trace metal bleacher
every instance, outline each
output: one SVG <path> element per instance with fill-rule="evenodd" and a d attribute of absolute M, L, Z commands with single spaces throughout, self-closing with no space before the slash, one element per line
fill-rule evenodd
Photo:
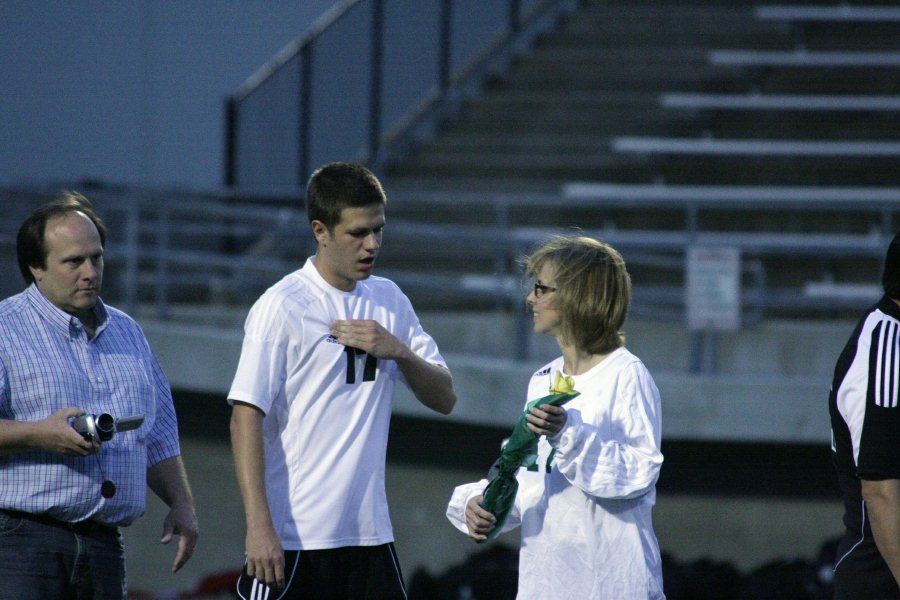
<path fill-rule="evenodd" d="M 887 23 L 900 21 L 900 8 L 893 6 L 857 6 L 846 2 L 832 5 L 763 5 L 757 6 L 755 10 L 755 18 L 762 20 L 811 22 L 813 21 L 835 23 L 844 22 L 864 22 Z"/>
<path fill-rule="evenodd" d="M 900 111 L 900 96 L 872 95 L 855 95 L 763 94 L 758 93 L 734 94 L 686 93 L 671 92 L 661 94 L 659 100 L 661 107 L 675 109 L 716 110 L 748 110 L 763 111 L 767 110 L 820 111 L 876 111 L 895 112 Z"/>
<path fill-rule="evenodd" d="M 707 51 L 707 63 L 726 70 L 746 72 L 755 82 L 755 87 L 745 94 L 662 94 L 659 101 L 665 109 L 690 110 L 717 115 L 720 122 L 728 120 L 735 124 L 744 114 L 742 131 L 735 126 L 716 127 L 714 120 L 700 137 L 620 136 L 611 141 L 615 152 L 671 156 L 690 155 L 730 157 L 735 162 L 762 157 L 793 157 L 821 173 L 834 167 L 848 171 L 841 175 L 849 181 L 856 175 L 864 183 L 875 183 L 859 176 L 869 169 L 895 178 L 900 160 L 900 125 L 897 93 L 884 93 L 883 84 L 900 76 L 900 53 L 896 48 L 897 8 L 843 5 L 835 6 L 784 5 L 755 7 L 754 20 L 789 25 L 795 47 L 711 48 Z M 854 89 L 844 89 L 841 94 L 819 92 L 821 88 L 844 79 L 854 82 Z M 765 161 L 744 161 L 761 172 L 765 167 Z M 831 36 L 812 30 L 825 23 L 831 30 Z M 777 86 L 777 93 L 761 93 L 763 89 Z M 803 129 L 797 123 L 808 123 Z"/>
<path fill-rule="evenodd" d="M 888 51 L 812 51 L 801 49 L 787 51 L 769 50 L 744 50 L 723 49 L 709 51 L 708 58 L 710 64 L 717 66 L 758 67 L 804 67 L 808 68 L 829 67 L 880 67 L 895 68 L 900 66 L 900 52 Z"/>
<path fill-rule="evenodd" d="M 789 50 L 801 39 L 808 49 L 883 45 L 879 52 L 892 52 L 883 35 L 866 36 L 867 27 L 883 30 L 878 14 L 895 23 L 894 12 L 833 10 L 844 20 L 855 17 L 853 36 L 841 34 L 837 42 L 807 22 L 825 17 L 811 4 L 769 10 L 750 2 L 636 0 L 617 2 L 586 1 L 518 52 L 507 70 L 494 73 L 435 129 L 434 135 L 396 153 L 380 171 L 389 195 L 387 238 L 378 271 L 400 283 L 420 309 L 518 312 L 524 294 L 517 259 L 549 234 L 579 230 L 611 242 L 623 252 L 635 282 L 633 316 L 681 323 L 685 314 L 685 256 L 692 246 L 734 247 L 741 255 L 742 319 L 749 324 L 770 317 L 827 317 L 852 315 L 878 278 L 884 248 L 900 222 L 900 137 L 897 115 L 900 87 L 897 67 L 840 66 L 841 74 L 857 68 L 850 80 L 874 82 L 854 89 L 820 76 L 825 67 L 807 67 L 817 77 L 790 79 L 778 65 L 718 66 L 707 59 L 718 49 L 739 45 L 748 51 Z M 141 190 L 88 190 L 113 225 L 109 294 L 131 311 L 150 311 L 159 318 L 175 318 L 186 303 L 242 309 L 281 274 L 297 267 L 312 250 L 298 187 L 271 194 L 237 184 L 230 193 L 203 194 Z M 2 198 L 22 207 L 21 195 L 7 189 Z"/>
<path fill-rule="evenodd" d="M 390 168 L 390 183 L 410 219 L 462 223 L 504 223 L 519 240 L 576 225 L 620 246 L 635 274 L 637 314 L 677 315 L 683 308 L 683 264 L 686 248 L 696 244 L 737 247 L 744 260 L 747 314 L 806 316 L 845 314 L 841 309 L 859 306 L 862 293 L 872 293 L 886 242 L 897 227 L 900 208 L 900 74 L 895 6 L 811 3 L 772 6 L 753 3 L 637 1 L 633 2 L 584 2 L 580 11 L 543 36 L 504 73 L 497 76 L 431 139 L 421 143 Z"/>
<path fill-rule="evenodd" d="M 505 73 L 499 76 L 455 118 L 445 122 L 435 139 L 421 144 L 391 169 L 395 182 L 493 189 L 491 179 L 521 187 L 551 189 L 569 180 L 641 183 L 770 185 L 895 185 L 898 91 L 897 38 L 890 7 L 832 6 L 843 20 L 824 22 L 799 21 L 767 13 L 754 3 L 636 1 L 632 2 L 585 2 L 577 15 L 564 21 L 555 33 L 545 35 Z M 759 160 L 767 153 L 796 159 L 797 167 L 782 160 Z M 799 9 L 830 8 L 803 2 Z"/>
<path fill-rule="evenodd" d="M 822 441 L 827 436 L 816 408 L 835 355 L 834 340 L 847 334 L 843 323 L 876 297 L 883 250 L 900 223 L 900 171 L 896 154 L 882 151 L 899 143 L 895 104 L 900 96 L 896 67 L 827 67 L 727 66 L 710 64 L 709 51 L 725 48 L 792 50 L 800 39 L 810 51 L 837 45 L 818 25 L 756 18 L 756 4 L 747 1 L 589 0 L 517 49 L 511 61 L 459 95 L 455 108 L 441 113 L 431 134 L 413 137 L 411 145 L 385 146 L 386 162 L 373 161 L 389 195 L 385 239 L 376 272 L 399 283 L 450 357 L 462 397 L 480 399 L 460 407 L 456 420 L 505 425 L 519 411 L 518 401 L 483 407 L 484 385 L 516 391 L 538 359 L 556 351 L 528 333 L 528 316 L 521 308 L 526 289 L 517 260 L 533 245 L 552 234 L 577 230 L 612 243 L 626 258 L 635 288 L 628 329 L 629 343 L 652 368 L 666 399 L 667 435 L 689 439 Z M 106 188 L 83 189 L 111 225 L 104 298 L 138 317 L 176 387 L 219 394 L 240 346 L 240 324 L 250 303 L 283 274 L 299 266 L 312 249 L 297 170 L 287 162 L 293 153 L 268 151 L 248 158 L 261 169 L 275 155 L 291 183 L 240 182 L 247 147 L 234 154 L 236 184 L 221 193 Z M 687 327 L 687 256 L 697 247 L 733 249 L 739 257 L 740 330 L 700 333 Z M 711 154 L 615 150 L 616 138 L 773 141 L 772 149 L 807 141 L 837 141 L 862 150 L 858 156 L 767 152 Z M 50 197 L 47 191 L 0 190 L 5 220 L 0 225 L 0 244 L 14 245 L 14 227 L 29 208 Z M 884 36 L 860 34 L 875 22 L 855 22 L 853 36 L 839 36 L 851 51 L 884 43 Z M 400 414 L 423 416 L 416 401 L 399 399 Z M 273 118 L 276 113 L 256 97 L 251 110 Z M 265 143 L 294 139 L 287 127 Z"/>

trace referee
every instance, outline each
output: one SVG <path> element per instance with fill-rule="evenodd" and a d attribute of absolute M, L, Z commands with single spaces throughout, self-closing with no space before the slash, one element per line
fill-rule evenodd
<path fill-rule="evenodd" d="M 837 361 L 829 401 L 832 429 L 832 454 L 844 500 L 845 510 L 843 519 L 845 530 L 838 547 L 834 580 L 836 600 L 875 598 L 882 600 L 900 599 L 900 459 L 900 320 L 900 232 L 896 233 L 887 251 L 882 281 L 885 295 L 863 315 Z"/>

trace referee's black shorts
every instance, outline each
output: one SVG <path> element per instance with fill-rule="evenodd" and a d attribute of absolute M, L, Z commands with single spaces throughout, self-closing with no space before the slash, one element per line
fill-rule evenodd
<path fill-rule="evenodd" d="M 244 600 L 404 600 L 408 597 L 393 542 L 378 546 L 354 546 L 321 550 L 285 551 L 285 589 L 270 587 L 248 575 L 246 564 L 238 581 L 237 598 Z"/>
<path fill-rule="evenodd" d="M 839 560 L 834 571 L 834 600 L 900 600 L 900 587 L 879 552 L 873 539 L 868 537 L 853 546 L 852 552 L 843 550 L 848 541 L 842 539 L 838 552 Z"/>

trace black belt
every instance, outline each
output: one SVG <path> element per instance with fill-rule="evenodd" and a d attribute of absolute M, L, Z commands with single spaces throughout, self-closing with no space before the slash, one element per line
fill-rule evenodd
<path fill-rule="evenodd" d="M 19 518 L 64 529 L 80 535 L 85 535 L 118 534 L 118 527 L 101 523 L 93 520 L 87 520 L 76 522 L 68 522 L 55 519 L 46 515 L 29 513 L 21 511 L 6 509 L 0 509 L 1 512 L 15 518 Z"/>

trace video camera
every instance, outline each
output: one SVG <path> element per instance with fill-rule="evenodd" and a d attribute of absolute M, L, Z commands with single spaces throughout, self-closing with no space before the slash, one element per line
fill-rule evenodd
<path fill-rule="evenodd" d="M 88 441 L 96 441 L 100 443 L 110 440 L 116 432 L 132 430 L 140 426 L 144 420 L 144 415 L 136 415 L 115 419 L 108 413 L 102 413 L 98 415 L 85 414 L 72 419 L 72 427 Z"/>

